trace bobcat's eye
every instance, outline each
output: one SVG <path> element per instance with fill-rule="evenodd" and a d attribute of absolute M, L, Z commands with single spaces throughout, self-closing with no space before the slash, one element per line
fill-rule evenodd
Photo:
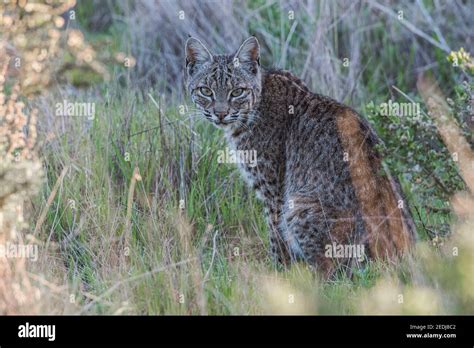
<path fill-rule="evenodd" d="M 202 87 L 201 86 L 200 91 L 204 96 L 212 96 L 213 93 L 211 89 L 206 87 Z"/>
<path fill-rule="evenodd" d="M 239 88 L 235 89 L 231 92 L 231 96 L 234 97 L 238 97 L 242 95 L 244 91 L 244 89 L 242 88 Z"/>

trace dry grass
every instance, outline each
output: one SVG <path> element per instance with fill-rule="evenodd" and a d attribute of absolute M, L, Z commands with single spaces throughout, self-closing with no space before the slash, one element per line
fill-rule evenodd
<path fill-rule="evenodd" d="M 181 95 L 182 68 L 183 64 L 182 46 L 189 35 L 200 38 L 217 52 L 232 52 L 250 34 L 257 36 L 262 46 L 262 61 L 265 66 L 289 69 L 305 80 L 312 89 L 340 100 L 348 101 L 357 106 L 361 101 L 374 98 L 361 81 L 377 84 L 381 93 L 388 86 L 400 81 L 400 60 L 396 57 L 406 57 L 404 74 L 416 75 L 428 69 L 437 70 L 432 58 L 434 49 L 439 49 L 446 54 L 460 46 L 468 47 L 472 46 L 470 34 L 472 22 L 468 14 L 472 12 L 472 6 L 467 2 L 433 2 L 428 5 L 421 1 L 405 1 L 395 4 L 391 1 L 374 1 L 292 0 L 281 2 L 273 0 L 251 1 L 156 1 L 151 0 L 137 2 L 119 1 L 117 5 L 120 9 L 116 15 L 117 21 L 125 23 L 120 41 L 137 60 L 137 67 L 131 72 L 133 83 L 147 88 L 151 83 L 162 92 Z M 373 56 L 369 61 L 362 61 L 363 56 Z M 450 18 L 456 18 L 456 25 L 452 25 Z M 153 49 L 150 43 L 156 44 L 157 49 Z M 399 11 L 403 11 L 401 20 Z M 415 80 L 411 79 L 412 88 Z"/>

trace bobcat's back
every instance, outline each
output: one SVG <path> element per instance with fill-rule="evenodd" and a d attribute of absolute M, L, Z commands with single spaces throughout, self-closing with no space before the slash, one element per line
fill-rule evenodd
<path fill-rule="evenodd" d="M 247 180 L 265 203 L 269 216 L 269 222 L 275 234 L 273 248 L 281 261 L 293 258 L 303 258 L 330 271 L 335 261 L 325 253 L 328 245 L 367 245 L 368 256 L 391 257 L 408 247 L 413 238 L 413 225 L 408 209 L 402 197 L 398 184 L 383 167 L 380 156 L 374 146 L 380 141 L 367 122 L 351 109 L 327 97 L 311 93 L 302 81 L 285 71 L 268 71 L 263 74 L 261 100 L 255 111 L 254 120 L 250 129 L 238 129 L 229 134 L 229 139 L 236 149 L 257 151 L 258 167 L 241 166 Z"/>

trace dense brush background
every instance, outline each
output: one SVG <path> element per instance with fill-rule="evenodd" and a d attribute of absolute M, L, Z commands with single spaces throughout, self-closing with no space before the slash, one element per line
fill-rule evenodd
<path fill-rule="evenodd" d="M 22 230 L 40 246 L 41 259 L 29 265 L 26 275 L 39 292 L 36 313 L 188 314 L 250 314 L 273 313 L 340 314 L 370 313 L 393 314 L 474 313 L 474 205 L 469 192 L 473 186 L 458 168 L 459 159 L 448 150 L 416 87 L 420 73 L 435 77 L 446 97 L 458 128 L 472 149 L 472 88 L 473 64 L 469 57 L 453 66 L 453 51 L 472 50 L 474 26 L 473 1 L 337 1 L 264 1 L 118 1 L 80 0 L 62 15 L 64 34 L 82 32 L 83 46 L 67 41 L 67 46 L 91 51 L 91 60 L 65 51 L 50 61 L 56 67 L 46 88 L 28 99 L 26 110 L 37 110 L 38 155 L 44 171 L 38 194 L 25 196 L 27 226 Z M 295 265 L 289 270 L 277 270 L 269 259 L 266 227 L 261 204 L 245 186 L 234 165 L 217 163 L 217 152 L 226 147 L 222 134 L 195 114 L 183 90 L 183 46 L 189 35 L 202 39 L 214 52 L 233 52 L 248 35 L 256 35 L 262 47 L 261 60 L 265 67 L 285 68 L 303 79 L 313 91 L 328 95 L 355 108 L 368 118 L 385 142 L 386 163 L 401 182 L 417 225 L 419 240 L 414 252 L 397 265 L 372 262 L 349 279 L 343 275 L 324 283 L 304 265 Z M 389 100 L 421 103 L 421 117 L 382 117 L 376 106 Z M 56 116 L 55 104 L 63 101 L 95 103 L 95 118 Z M 464 189 L 467 198 L 460 214 L 453 214 L 451 198 Z M 15 35 L 11 35 L 9 49 L 15 50 Z M 31 312 L 12 308 L 4 312 Z"/>

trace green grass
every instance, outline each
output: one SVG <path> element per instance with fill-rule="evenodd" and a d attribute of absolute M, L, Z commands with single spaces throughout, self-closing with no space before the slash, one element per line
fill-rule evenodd
<path fill-rule="evenodd" d="M 246 186 L 234 165 L 217 163 L 217 152 L 227 147 L 222 134 L 199 117 L 178 113 L 183 101 L 174 98 L 177 86 L 168 87 L 169 81 L 158 81 L 156 89 L 174 92 L 161 96 L 157 91 L 135 92 L 138 87 L 131 82 L 131 72 L 116 63 L 113 57 L 119 51 L 129 53 L 134 29 L 119 21 L 100 32 L 86 33 L 86 38 L 98 51 L 98 58 L 109 66 L 112 80 L 94 87 L 95 94 L 77 93 L 67 101 L 96 102 L 96 114 L 93 122 L 79 117 L 54 120 L 51 131 L 56 137 L 40 147 L 46 176 L 41 194 L 32 202 L 34 222 L 44 208 L 48 214 L 37 239 L 47 241 L 41 261 L 35 267 L 51 281 L 66 288 L 59 296 L 60 300 L 43 310 L 48 313 L 125 314 L 255 314 L 269 313 L 346 314 L 368 313 L 389 314 L 474 313 L 473 276 L 465 270 L 472 269 L 474 250 L 468 224 L 453 226 L 452 213 L 446 211 L 446 200 L 429 181 L 425 186 L 412 184 L 415 178 L 404 177 L 418 161 L 433 167 L 443 180 L 451 183 L 452 162 L 446 165 L 449 154 L 444 147 L 432 159 L 424 145 L 443 145 L 431 138 L 421 139 L 413 135 L 429 135 L 426 128 L 410 128 L 410 144 L 399 143 L 403 128 L 393 132 L 387 126 L 402 120 L 382 118 L 372 112 L 367 104 L 386 102 L 390 99 L 405 102 L 401 95 L 393 95 L 392 85 L 416 98 L 416 71 L 421 65 L 432 64 L 439 80 L 449 94 L 456 78 L 444 52 L 409 33 L 397 22 L 375 14 L 367 7 L 349 11 L 358 17 L 339 21 L 342 9 L 336 4 L 317 3 L 314 13 L 297 12 L 297 24 L 286 51 L 284 46 L 294 22 L 287 21 L 288 8 L 262 1 L 246 3 L 253 17 L 247 30 L 261 36 L 266 53 L 261 59 L 264 66 L 278 65 L 283 55 L 287 54 L 285 67 L 300 76 L 308 60 L 311 65 L 305 76 L 316 92 L 335 95 L 354 84 L 354 93 L 345 94 L 343 101 L 367 116 L 389 148 L 387 163 L 400 181 L 415 218 L 420 239 L 414 251 L 396 266 L 372 260 L 364 270 L 356 270 L 351 280 L 342 273 L 330 282 L 324 282 L 303 263 L 284 270 L 274 265 L 269 257 L 266 225 L 261 204 Z M 91 15 L 89 1 L 78 3 L 79 24 L 87 28 Z M 64 166 L 70 167 L 50 207 L 45 204 Z M 341 67 L 343 57 L 351 57 L 351 52 L 360 52 L 359 68 L 352 70 Z M 75 70 L 69 72 L 70 82 L 80 85 L 92 77 Z M 137 181 L 130 203 L 128 197 L 135 167 L 139 168 L 141 180 Z M 159 31 L 159 39 L 180 42 L 179 31 L 163 34 Z M 439 232 L 445 245 L 432 246 L 430 231 Z M 153 66 L 179 64 L 159 56 Z M 161 43 L 147 37 L 147 47 L 159 51 Z M 51 95 L 51 105 L 64 96 Z M 323 45 L 313 41 L 318 32 Z M 313 45 L 321 50 L 307 55 Z M 457 232 L 447 239 L 446 230 Z M 191 29 L 200 33 L 197 21 Z M 453 256 L 453 248 L 458 248 L 459 256 Z M 407 156 L 411 149 L 417 156 Z M 72 304 L 69 298 L 72 294 L 76 300 Z M 326 33 L 324 25 L 333 27 Z"/>
<path fill-rule="evenodd" d="M 401 268 L 372 261 L 365 270 L 357 271 L 352 280 L 343 275 L 328 283 L 323 282 L 304 265 L 296 265 L 288 270 L 277 269 L 269 258 L 266 226 L 261 205 L 246 187 L 234 165 L 217 163 L 217 152 L 226 146 L 222 134 L 204 121 L 179 114 L 176 102 L 164 102 L 152 92 L 145 97 L 131 93 L 105 90 L 103 99 L 96 99 L 96 117 L 90 124 L 83 118 L 69 118 L 67 130 L 42 149 L 47 177 L 42 193 L 34 203 L 38 214 L 65 164 L 71 167 L 49 210 L 39 238 L 60 244 L 59 256 L 62 261 L 68 284 L 77 301 L 70 311 L 76 313 L 207 314 L 308 313 L 328 313 L 347 314 L 360 313 L 360 296 L 372 289 L 380 278 L 388 273 L 408 286 L 413 282 L 412 272 L 404 275 Z M 126 231 L 129 187 L 135 165 L 139 168 L 142 180 L 135 187 L 131 213 L 130 231 Z M 284 296 L 295 295 L 297 302 L 288 304 Z M 271 294 L 281 286 L 283 293 Z M 420 217 L 427 220 L 435 218 L 431 215 Z M 184 209 L 180 209 L 180 199 L 184 200 Z M 275 297 L 283 301 L 275 305 Z"/>

